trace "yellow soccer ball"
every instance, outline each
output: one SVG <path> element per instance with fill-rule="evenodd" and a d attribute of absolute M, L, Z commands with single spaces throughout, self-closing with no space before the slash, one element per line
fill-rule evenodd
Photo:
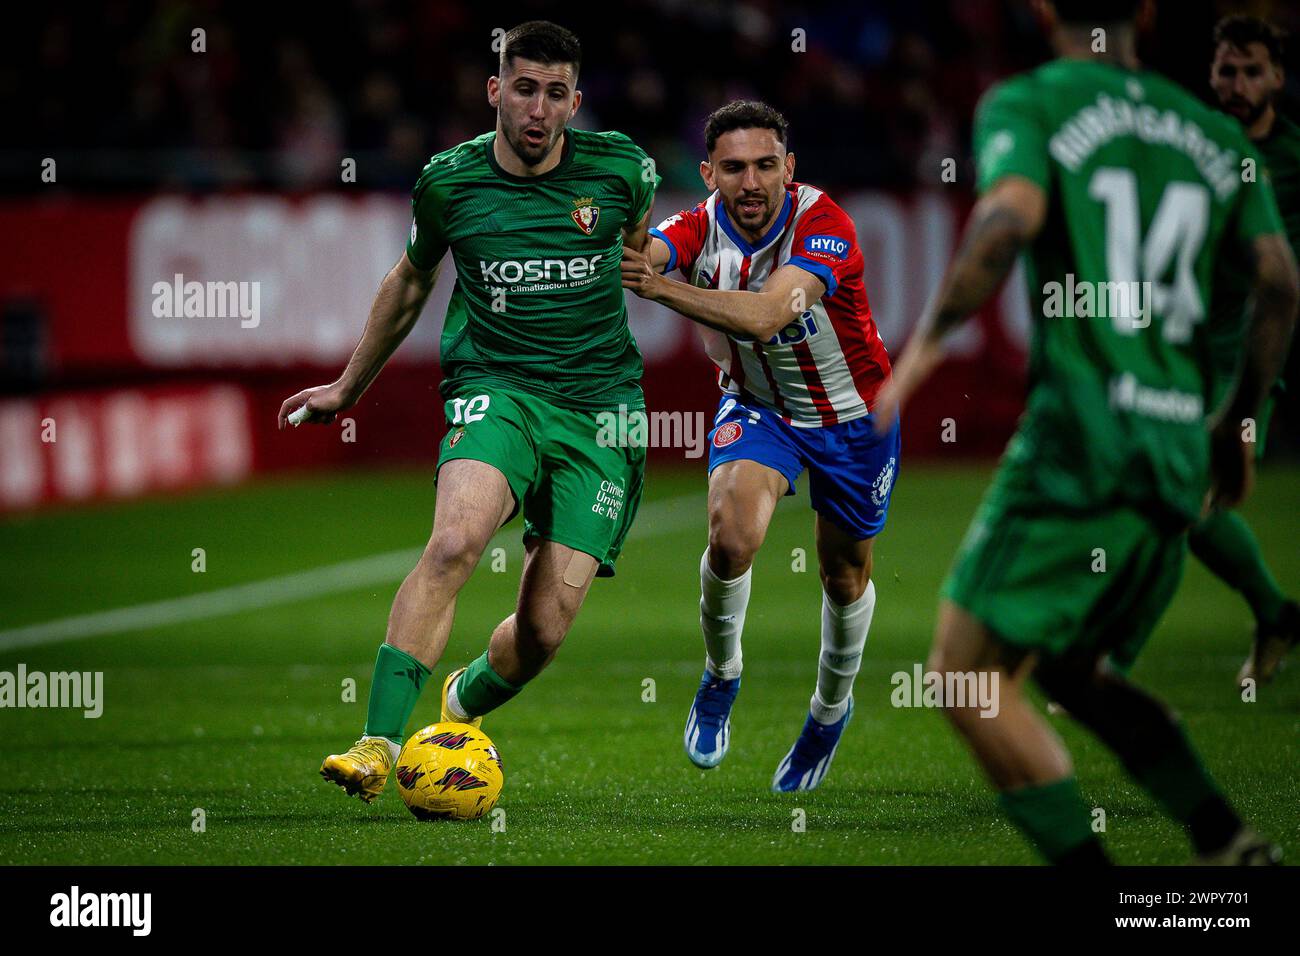
<path fill-rule="evenodd" d="M 429 725 L 407 739 L 398 758 L 395 774 L 402 799 L 417 818 L 424 821 L 440 819 L 472 820 L 480 818 L 495 806 L 500 796 L 504 781 L 501 758 L 491 740 L 479 729 L 467 724 L 448 722 Z"/>

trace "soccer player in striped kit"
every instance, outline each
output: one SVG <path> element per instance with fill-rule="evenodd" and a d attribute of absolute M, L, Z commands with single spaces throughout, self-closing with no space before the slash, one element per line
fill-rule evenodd
<path fill-rule="evenodd" d="M 871 577 L 873 540 L 884 524 L 900 458 L 898 422 L 878 436 L 871 413 L 876 394 L 890 374 L 889 359 L 872 318 L 862 277 L 863 263 L 852 221 L 825 192 L 794 180 L 795 156 L 787 150 L 787 123 L 779 112 L 763 103 L 739 101 L 717 110 L 706 123 L 702 178 L 713 194 L 705 201 L 662 222 L 643 251 L 624 246 L 623 285 L 702 324 L 723 394 L 709 439 L 709 544 L 701 562 L 701 622 L 707 653 L 705 670 L 687 722 L 684 742 L 688 758 L 702 768 L 716 767 L 730 743 L 730 713 L 742 680 L 741 638 L 750 592 L 751 567 L 780 496 L 794 494 L 800 474 L 807 469 L 823 593 L 818 680 L 802 732 L 777 768 L 771 787 L 779 791 L 813 790 L 824 779 L 853 708 L 851 693 L 876 603 Z M 667 279 L 678 268 L 687 282 Z"/>

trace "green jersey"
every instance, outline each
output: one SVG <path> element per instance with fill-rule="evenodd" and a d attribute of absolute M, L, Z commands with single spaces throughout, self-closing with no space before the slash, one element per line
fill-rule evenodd
<path fill-rule="evenodd" d="M 1282 229 L 1267 180 L 1243 182 L 1243 159 L 1258 159 L 1235 120 L 1207 107 L 1164 76 L 1097 61 L 1060 59 L 998 85 L 983 97 L 974 122 L 980 191 L 1009 175 L 1026 177 L 1048 193 L 1047 221 L 1025 256 L 1032 321 L 1029 398 L 1020 429 L 1007 451 L 1006 466 L 1022 492 L 1052 508 L 1083 509 L 1125 504 L 1190 521 L 1198 514 L 1208 477 L 1207 397 L 1211 365 L 1206 324 L 1214 262 L 1222 250 Z"/>
<path fill-rule="evenodd" d="M 624 134 L 568 129 L 559 165 L 539 177 L 517 177 L 502 169 L 494 157 L 492 132 L 434 156 L 423 171 L 412 194 L 413 220 L 407 255 L 418 269 L 432 269 L 450 247 L 457 274 L 441 338 L 444 398 L 476 383 L 508 384 L 567 408 L 645 407 L 639 384 L 643 361 L 629 329 L 620 274 L 622 229 L 637 225 L 650 208 L 659 179 L 649 158 Z"/>
<path fill-rule="evenodd" d="M 1221 260 L 1215 281 L 1211 331 L 1219 391 L 1225 389 L 1235 374 L 1243 340 L 1246 315 L 1245 304 L 1251 292 L 1251 267 L 1239 254 L 1229 254 Z M 1293 250 L 1300 251 L 1300 126 L 1278 114 L 1268 137 L 1253 144 L 1261 156 L 1263 167 L 1255 172 L 1269 181 L 1275 195 L 1289 242 Z"/>

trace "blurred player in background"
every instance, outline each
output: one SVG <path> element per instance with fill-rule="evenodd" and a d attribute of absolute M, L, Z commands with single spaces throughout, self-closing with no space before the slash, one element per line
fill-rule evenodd
<path fill-rule="evenodd" d="M 327 757 L 320 774 L 369 803 L 382 791 L 422 688 L 446 648 L 459 592 L 497 529 L 523 510 L 525 558 L 516 610 L 493 631 L 487 652 L 444 682 L 441 720 L 473 723 L 517 694 L 555 656 L 596 574 L 610 576 L 641 499 L 645 448 L 599 445 L 599 412 L 643 409 L 641 357 L 629 329 L 618 267 L 620 243 L 644 244 L 657 177 L 647 156 L 624 135 L 567 129 L 582 100 L 577 83 L 581 54 L 577 37 L 555 24 L 535 20 L 507 32 L 487 98 L 497 113 L 496 130 L 431 158 L 413 192 L 414 220 L 406 252 L 379 288 L 363 338 L 339 381 L 295 394 L 281 406 L 280 422 L 305 403 L 312 422 L 327 423 L 356 403 L 419 317 L 444 253 L 450 248 L 458 275 L 442 335 L 443 394 L 449 428 L 440 448 L 436 510 L 431 537 L 420 560 L 398 590 L 375 665 L 364 735 L 348 752 Z"/>
<path fill-rule="evenodd" d="M 1277 29 L 1262 19 L 1235 15 L 1219 22 L 1214 32 L 1215 52 L 1209 80 L 1221 108 L 1239 120 L 1263 162 L 1256 175 L 1266 176 L 1273 188 L 1292 250 L 1300 249 L 1300 127 L 1277 111 L 1275 101 L 1284 84 L 1282 36 Z M 1236 511 L 1220 509 L 1195 526 L 1190 533 L 1190 550 L 1216 575 L 1247 599 L 1257 621 L 1254 646 L 1237 677 L 1239 683 L 1250 677 L 1264 683 L 1272 679 L 1287 650 L 1300 639 L 1300 604 L 1286 598 L 1266 563 L 1249 524 Z M 1211 408 L 1217 407 L 1231 385 L 1241 347 L 1242 317 L 1251 288 L 1248 264 L 1228 259 L 1217 276 L 1211 313 L 1212 354 L 1219 364 Z M 1262 458 L 1273 404 L 1285 387 L 1279 379 L 1261 409 L 1256 429 L 1257 456 Z"/>
<path fill-rule="evenodd" d="M 852 221 L 825 192 L 793 181 L 796 156 L 787 150 L 787 123 L 780 113 L 763 103 L 738 101 L 717 110 L 707 121 L 701 174 L 712 196 L 652 228 L 648 251 L 624 247 L 624 285 L 702 324 L 723 392 L 709 439 L 709 544 L 701 560 L 701 622 L 706 648 L 705 670 L 687 721 L 684 744 L 690 761 L 706 769 L 720 764 L 730 743 L 730 713 L 741 683 L 743 626 L 750 595 L 751 568 L 779 498 L 795 493 L 798 476 L 807 468 L 822 588 L 821 645 L 817 683 L 801 734 L 777 768 L 771 787 L 779 791 L 813 790 L 824 779 L 853 708 L 852 693 L 876 602 L 871 575 L 874 538 L 884 526 L 899 459 L 899 424 L 894 415 L 875 433 L 872 403 L 890 371 L 888 356 L 874 324 L 863 281 L 863 262 Z M 679 269 L 689 282 L 672 281 L 659 274 Z"/>
<path fill-rule="evenodd" d="M 1035 313 L 1027 410 L 945 583 L 930 668 L 947 676 L 987 672 L 1000 683 L 1000 708 L 993 718 L 949 698 L 945 710 L 991 778 L 1005 811 L 1049 861 L 1103 864 L 1106 860 L 1063 744 L 1023 693 L 1031 671 L 1041 686 L 1114 751 L 1128 772 L 1187 833 L 1202 863 L 1274 863 L 1281 851 L 1245 826 L 1209 776 L 1177 721 L 1164 706 L 1105 663 L 1111 649 L 1148 634 L 1171 599 L 1181 573 L 1186 529 L 1201 516 L 1208 484 L 1215 507 L 1238 502 L 1251 485 L 1254 446 L 1243 436 L 1242 420 L 1255 417 L 1285 354 L 1300 293 L 1295 263 L 1267 180 L 1243 181 L 1241 160 L 1258 157 L 1237 124 L 1136 61 L 1136 21 L 1152 16 L 1150 0 L 1061 0 L 1037 4 L 1059 58 L 991 89 L 981 101 L 974 128 L 980 198 L 950 269 L 876 408 L 883 421 L 941 361 L 943 337 L 994 293 L 1024 248 Z M 1206 320 L 1215 260 L 1238 248 L 1251 264 L 1252 309 L 1240 369 L 1221 414 L 1206 431 L 1207 400 L 1213 372 Z M 1096 288 L 1095 304 L 1112 284 L 1144 283 L 1142 301 L 1117 310 L 1058 312 L 1049 301 L 1063 286 Z"/>

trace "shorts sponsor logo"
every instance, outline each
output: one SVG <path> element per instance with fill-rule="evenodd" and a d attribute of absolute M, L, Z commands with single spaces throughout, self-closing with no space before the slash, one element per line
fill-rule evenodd
<path fill-rule="evenodd" d="M 456 431 L 451 437 L 448 445 L 449 449 L 454 447 L 460 441 L 464 434 L 464 429 L 462 428 Z"/>
<path fill-rule="evenodd" d="M 613 481 L 606 480 L 602 481 L 592 508 L 593 513 L 607 517 L 612 521 L 616 521 L 620 515 L 625 496 L 624 487 Z"/>
<path fill-rule="evenodd" d="M 743 426 L 739 423 L 734 421 L 725 423 L 719 427 L 715 433 L 713 443 L 716 448 L 723 448 L 739 440 L 743 433 Z"/>
<path fill-rule="evenodd" d="M 888 499 L 895 476 L 896 464 L 896 459 L 891 457 L 872 485 L 871 499 L 873 504 L 880 506 Z"/>

